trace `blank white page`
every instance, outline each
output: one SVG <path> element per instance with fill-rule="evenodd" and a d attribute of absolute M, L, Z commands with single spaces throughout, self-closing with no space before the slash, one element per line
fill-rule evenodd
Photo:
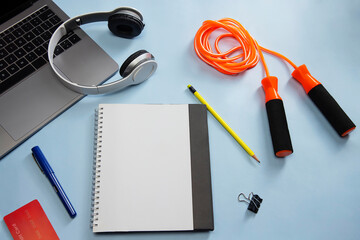
<path fill-rule="evenodd" d="M 93 232 L 120 231 L 158 231 L 193 230 L 192 190 L 191 175 L 190 142 L 188 105 L 147 105 L 125 104 L 105 104 L 99 106 L 99 113 L 103 118 L 101 132 L 102 137 L 101 150 L 101 160 L 98 207 L 96 224 L 93 228 Z"/>

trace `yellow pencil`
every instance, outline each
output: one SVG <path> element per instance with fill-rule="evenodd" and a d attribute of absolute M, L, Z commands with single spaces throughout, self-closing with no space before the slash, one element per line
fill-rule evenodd
<path fill-rule="evenodd" d="M 190 85 L 188 85 L 188 87 L 189 89 L 202 104 L 206 105 L 206 106 L 208 110 L 216 119 L 231 135 L 241 146 L 247 153 L 257 161 L 260 163 L 259 159 L 257 158 L 255 154 L 244 142 L 230 127 L 220 116 L 206 101 L 196 90 L 195 88 Z"/>

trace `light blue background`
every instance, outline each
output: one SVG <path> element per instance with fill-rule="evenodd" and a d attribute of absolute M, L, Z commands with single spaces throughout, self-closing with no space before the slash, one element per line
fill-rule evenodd
<path fill-rule="evenodd" d="M 265 54 L 270 74 L 279 77 L 279 92 L 284 101 L 294 152 L 291 156 L 283 159 L 274 158 L 264 102 L 264 94 L 260 83 L 265 74 L 260 65 L 237 76 L 230 76 L 221 74 L 198 59 L 193 49 L 193 37 L 204 20 L 230 17 L 239 21 L 262 46 L 278 51 L 293 60 L 297 65 L 306 64 L 313 76 L 323 84 L 356 124 L 360 123 L 359 95 L 360 87 L 360 27 L 360 2 L 348 0 L 326 1 L 317 0 L 289 1 L 246 1 L 232 0 L 183 1 L 108 0 L 56 1 L 70 17 L 88 12 L 111 10 L 122 5 L 135 7 L 143 13 L 146 26 L 142 34 L 134 40 L 119 39 L 111 35 L 104 23 L 86 26 L 85 30 L 120 64 L 132 53 L 140 49 L 146 49 L 155 56 L 159 66 L 154 76 L 142 84 L 115 94 L 86 97 L 48 125 L 0 161 L 0 239 L 12 239 L 3 220 L 4 216 L 34 199 L 38 199 L 55 229 L 61 239 L 236 239 L 360 239 L 360 141 L 359 128 L 348 137 L 340 138 L 319 112 L 298 83 L 291 77 L 292 67 L 269 55 Z M 262 161 L 260 165 L 256 164 L 212 116 L 208 114 L 215 228 L 214 232 L 190 233 L 165 233 L 93 234 L 89 228 L 94 110 L 101 103 L 198 103 L 197 99 L 185 87 L 191 83 L 252 149 Z M 33 161 L 30 149 L 38 144 L 46 155 L 79 215 L 74 219 L 70 218 L 49 183 Z M 247 211 L 247 205 L 236 200 L 239 192 L 259 194 L 264 200 L 257 215 Z"/>

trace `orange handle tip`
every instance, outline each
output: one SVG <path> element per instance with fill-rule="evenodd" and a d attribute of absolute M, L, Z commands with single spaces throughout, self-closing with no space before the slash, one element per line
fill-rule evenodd
<path fill-rule="evenodd" d="M 321 83 L 314 78 L 309 72 L 305 64 L 302 65 L 296 68 L 295 69 L 292 74 L 293 77 L 300 83 L 301 83 L 306 93 L 308 94 L 311 89 L 312 89 Z"/>
<path fill-rule="evenodd" d="M 278 93 L 278 81 L 277 77 L 273 76 L 268 76 L 270 77 L 266 77 L 261 81 L 265 94 L 265 102 L 267 102 L 271 100 L 278 99 L 282 100 L 279 94 Z"/>

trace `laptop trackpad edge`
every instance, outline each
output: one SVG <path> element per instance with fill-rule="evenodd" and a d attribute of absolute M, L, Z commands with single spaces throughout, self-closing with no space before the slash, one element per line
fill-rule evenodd
<path fill-rule="evenodd" d="M 0 124 L 16 142 L 18 140 L 33 129 L 48 119 L 71 101 L 81 95 L 68 89 L 57 80 L 50 66 L 44 66 L 42 70 L 29 77 L 27 80 L 20 83 L 17 87 L 0 97 L 0 112 L 5 113 L 0 115 Z"/>

